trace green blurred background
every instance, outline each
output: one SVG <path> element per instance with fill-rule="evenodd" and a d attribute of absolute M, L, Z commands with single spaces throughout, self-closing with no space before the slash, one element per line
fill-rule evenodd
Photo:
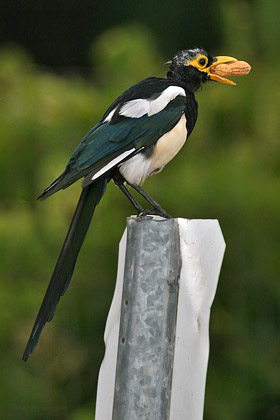
<path fill-rule="evenodd" d="M 81 1 L 19 1 L 3 0 L 0 7 L 0 176 L 1 180 L 0 225 L 0 305 L 0 418 L 7 420 L 93 420 L 98 370 L 104 353 L 103 332 L 114 288 L 117 265 L 118 245 L 128 216 L 134 212 L 130 204 L 114 186 L 110 185 L 97 211 L 79 258 L 71 286 L 59 305 L 55 318 L 46 328 L 35 352 L 26 365 L 20 359 L 67 230 L 80 192 L 80 182 L 43 203 L 36 202 L 36 197 L 63 169 L 70 155 L 83 136 L 99 119 L 115 97 L 132 84 L 150 75 L 164 76 L 167 67 L 163 65 L 179 49 L 203 45 L 211 54 L 235 56 L 251 63 L 252 69 L 250 76 L 236 79 L 238 86 L 234 87 L 209 82 L 197 96 L 199 103 L 199 119 L 188 144 L 161 174 L 148 180 L 144 187 L 171 215 L 188 218 L 218 218 L 226 241 L 227 248 L 211 319 L 211 347 L 205 405 L 205 420 L 280 420 L 279 338 L 280 198 L 279 110 L 280 106 L 279 72 L 280 30 L 280 0 L 220 1 L 124 1 L 107 2 Z"/>

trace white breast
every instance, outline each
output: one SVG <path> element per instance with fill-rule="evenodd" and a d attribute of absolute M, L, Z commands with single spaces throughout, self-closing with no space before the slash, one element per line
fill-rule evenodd
<path fill-rule="evenodd" d="M 133 184 L 139 184 L 145 181 L 149 176 L 162 170 L 165 165 L 177 154 L 184 144 L 187 138 L 186 119 L 184 113 L 176 126 L 170 131 L 162 136 L 158 141 L 155 146 L 152 156 L 146 158 L 145 153 L 141 152 L 129 159 L 120 166 L 120 172 L 126 180 Z"/>
<path fill-rule="evenodd" d="M 177 124 L 172 130 L 165 134 L 160 138 L 156 144 L 152 158 L 151 166 L 153 171 L 164 167 L 169 161 L 173 159 L 183 146 L 185 142 L 187 137 L 186 118 L 184 113 L 181 118 Z"/>

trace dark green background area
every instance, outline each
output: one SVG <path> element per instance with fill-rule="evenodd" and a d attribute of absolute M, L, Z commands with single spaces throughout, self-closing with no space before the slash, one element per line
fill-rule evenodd
<path fill-rule="evenodd" d="M 110 185 L 98 208 L 79 258 L 71 286 L 61 301 L 52 323 L 47 325 L 35 352 L 26 364 L 20 359 L 67 230 L 80 192 L 80 182 L 41 203 L 35 199 L 63 169 L 69 157 L 86 132 L 96 123 L 110 104 L 125 88 L 147 76 L 166 74 L 165 62 L 179 49 L 201 44 L 212 54 L 233 56 L 250 62 L 252 70 L 249 76 L 237 79 L 237 87 L 210 82 L 198 94 L 199 118 L 191 137 L 181 152 L 162 172 L 145 183 L 145 189 L 174 217 L 219 219 L 227 245 L 226 253 L 211 317 L 211 343 L 205 406 L 205 420 L 275 420 L 280 418 L 279 340 L 280 204 L 280 182 L 279 123 L 280 93 L 279 83 L 280 3 L 276 1 L 189 2 L 106 2 L 59 2 L 3 1 L 0 7 L 1 48 L 0 53 L 0 299 L 0 418 L 7 420 L 88 420 L 93 418 L 98 370 L 104 353 L 103 332 L 115 285 L 119 241 L 125 226 L 125 218 L 134 212 L 130 204 L 114 186 Z"/>
<path fill-rule="evenodd" d="M 106 1 L 90 0 L 48 0 L 44 1 L 32 0 L 2 0 L 0 4 L 0 43 L 8 42 L 14 42 L 28 49 L 38 63 L 57 69 L 75 67 L 86 70 L 90 65 L 88 52 L 94 39 L 109 27 L 131 23 L 143 24 L 152 31 L 155 37 L 158 48 L 164 53 L 172 57 L 175 51 L 186 48 L 186 39 L 190 46 L 198 46 L 202 45 L 206 48 L 215 45 L 221 45 L 220 39 L 221 29 L 219 23 L 218 0 L 175 0 L 171 2 L 166 0 L 157 1 L 143 0 L 139 1 L 123 0 Z"/>

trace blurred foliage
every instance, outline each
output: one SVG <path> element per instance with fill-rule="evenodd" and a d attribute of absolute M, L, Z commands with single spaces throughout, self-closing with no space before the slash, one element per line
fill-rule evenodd
<path fill-rule="evenodd" d="M 93 417 L 98 370 L 104 353 L 103 332 L 114 288 L 117 264 L 118 243 L 125 226 L 125 217 L 134 212 L 130 204 L 111 184 L 99 205 L 79 258 L 71 286 L 62 300 L 52 323 L 46 327 L 37 349 L 26 365 L 20 359 L 73 213 L 80 190 L 79 182 L 43 203 L 36 202 L 36 197 L 63 169 L 70 155 L 82 137 L 101 116 L 115 97 L 131 84 L 150 75 L 164 76 L 166 69 L 162 64 L 170 57 L 161 57 L 152 34 L 144 26 L 119 26 L 102 34 L 93 45 L 92 54 L 98 64 L 94 78 L 85 79 L 78 75 L 56 76 L 37 67 L 22 49 L 1 49 L 0 54 L 0 169 L 1 185 L 0 220 L 1 282 L 0 343 L 1 347 L 0 418 L 10 420 L 87 420 Z M 211 53 L 232 55 L 250 61 L 253 70 L 249 76 L 237 80 L 237 88 L 209 82 L 198 95 L 199 107 L 198 123 L 187 145 L 162 173 L 146 181 L 145 188 L 173 216 L 191 218 L 218 218 L 228 245 L 211 318 L 211 349 L 206 392 L 205 420 L 275 420 L 280 418 L 279 351 L 279 306 L 280 292 L 279 281 L 280 195 L 279 110 L 280 106 L 279 77 L 279 27 L 274 14 L 279 8 L 278 0 L 267 1 L 245 1 L 220 2 L 219 11 L 224 43 L 221 50 Z"/>

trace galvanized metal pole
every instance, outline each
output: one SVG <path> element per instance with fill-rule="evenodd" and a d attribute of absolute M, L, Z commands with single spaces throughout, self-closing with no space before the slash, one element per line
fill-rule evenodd
<path fill-rule="evenodd" d="M 225 247 L 225 243 L 218 222 L 214 220 L 196 220 L 176 219 L 168 220 L 157 217 L 146 217 L 141 219 L 128 218 L 127 227 L 120 244 L 117 283 L 105 330 L 106 353 L 99 374 L 95 420 L 201 420 L 203 416 L 204 395 L 209 349 L 209 327 L 210 309 L 214 298 Z"/>
<path fill-rule="evenodd" d="M 122 419 L 137 420 L 146 419 L 167 420 L 169 416 L 172 370 L 174 347 L 178 290 L 178 279 L 180 270 L 179 239 L 177 222 L 173 219 L 154 220 L 151 218 L 135 219 L 130 218 L 127 223 L 127 244 L 120 325 L 118 356 L 116 372 L 115 393 L 112 420 L 118 420 Z"/>

